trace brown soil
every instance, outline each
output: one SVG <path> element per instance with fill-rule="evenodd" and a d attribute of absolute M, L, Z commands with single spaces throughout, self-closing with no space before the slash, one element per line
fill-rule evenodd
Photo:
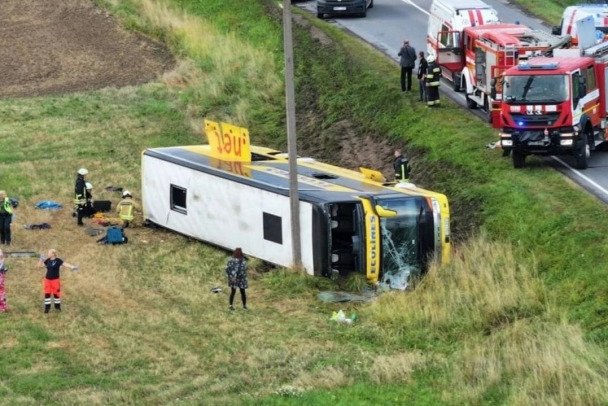
<path fill-rule="evenodd" d="M 142 35 L 133 34 L 120 27 L 115 18 L 97 7 L 89 0 L 1 0 L 0 25 L 0 98 L 45 95 L 138 84 L 154 80 L 165 71 L 173 67 L 175 61 L 166 46 Z"/>

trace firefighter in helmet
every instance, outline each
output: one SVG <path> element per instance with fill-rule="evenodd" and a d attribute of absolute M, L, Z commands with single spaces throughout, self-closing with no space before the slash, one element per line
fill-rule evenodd
<path fill-rule="evenodd" d="M 401 149 L 396 149 L 394 153 L 395 158 L 393 162 L 393 166 L 395 171 L 395 178 L 396 182 L 409 182 L 409 177 L 410 167 L 408 159 L 403 155 Z"/>
<path fill-rule="evenodd" d="M 123 200 L 118 203 L 116 211 L 123 222 L 124 228 L 128 227 L 133 224 L 134 216 L 135 211 L 139 211 L 140 209 L 139 205 L 133 200 L 131 192 L 127 190 L 125 190 L 122 195 Z"/>
<path fill-rule="evenodd" d="M 76 179 L 75 184 L 75 196 L 74 203 L 76 207 L 77 221 L 77 225 L 82 226 L 83 224 L 83 218 L 85 214 L 85 209 L 87 201 L 86 195 L 87 197 L 86 183 L 85 178 L 88 173 L 88 169 L 82 168 L 78 170 Z"/>
<path fill-rule="evenodd" d="M 440 105 L 440 99 L 439 90 L 441 74 L 441 69 L 436 62 L 434 55 L 430 55 L 427 59 L 428 64 L 426 77 L 427 99 L 427 107 L 432 107 Z"/>

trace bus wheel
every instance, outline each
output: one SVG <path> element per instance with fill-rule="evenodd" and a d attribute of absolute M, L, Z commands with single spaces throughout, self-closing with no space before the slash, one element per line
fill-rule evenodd
<path fill-rule="evenodd" d="M 526 157 L 524 153 L 518 150 L 512 150 L 511 152 L 513 161 L 513 165 L 515 169 L 523 168 L 525 164 L 525 157 Z"/>
<path fill-rule="evenodd" d="M 580 138 L 576 143 L 574 151 L 574 154 L 576 162 L 576 168 L 583 170 L 588 168 L 588 158 L 590 154 L 590 147 L 587 141 L 588 141 L 587 134 L 583 133 Z"/>

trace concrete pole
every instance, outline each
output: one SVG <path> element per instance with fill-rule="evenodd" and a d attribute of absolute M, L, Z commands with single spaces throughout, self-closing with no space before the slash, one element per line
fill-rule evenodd
<path fill-rule="evenodd" d="M 299 198 L 297 171 L 297 144 L 295 114 L 295 100 L 294 77 L 292 29 L 291 6 L 291 0 L 283 0 L 283 18 L 285 73 L 286 112 L 289 170 L 290 205 L 291 211 L 291 236 L 293 251 L 293 265 L 298 269 L 302 268 L 301 253 L 300 222 Z"/>

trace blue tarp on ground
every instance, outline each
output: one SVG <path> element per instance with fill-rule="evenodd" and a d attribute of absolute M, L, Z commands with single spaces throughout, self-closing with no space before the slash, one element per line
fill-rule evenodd
<path fill-rule="evenodd" d="M 56 210 L 63 208 L 61 207 L 63 206 L 59 203 L 54 201 L 47 200 L 49 201 L 41 201 L 37 203 L 36 203 L 35 207 L 39 209 Z"/>

